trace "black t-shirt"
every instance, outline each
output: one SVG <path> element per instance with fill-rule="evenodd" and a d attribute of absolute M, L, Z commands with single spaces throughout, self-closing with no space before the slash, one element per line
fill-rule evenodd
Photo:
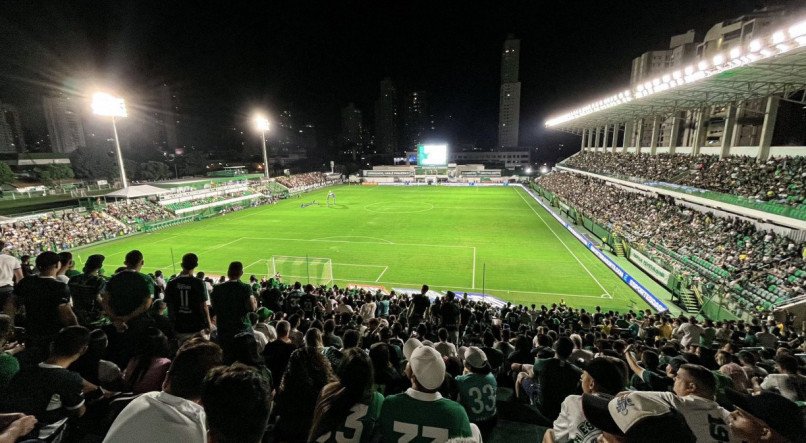
<path fill-rule="evenodd" d="M 490 365 L 493 371 L 497 371 L 501 366 L 504 361 L 505 357 L 503 353 L 499 350 L 489 347 L 484 347 L 480 348 L 485 354 Z"/>
<path fill-rule="evenodd" d="M 539 383 L 538 393 L 540 409 L 544 416 L 552 420 L 557 419 L 561 409 L 561 405 L 565 398 L 573 394 L 577 394 L 581 393 L 578 386 L 581 372 L 576 366 L 556 358 L 550 358 L 542 367 L 539 373 L 534 374 Z"/>
<path fill-rule="evenodd" d="M 248 307 L 250 298 L 252 294 L 250 286 L 242 282 L 235 280 L 231 280 L 215 286 L 211 296 L 211 304 L 216 316 L 216 324 L 220 335 L 233 335 L 248 330 L 250 325 L 246 315 L 249 311 Z"/>
<path fill-rule="evenodd" d="M 57 366 L 40 363 L 40 365 L 19 371 L 11 380 L 0 395 L 0 410 L 4 412 L 18 412 L 35 416 L 41 424 L 46 424 L 54 423 L 68 416 L 68 411 L 80 408 L 84 403 L 82 391 L 82 377 L 76 373 Z"/>
<path fill-rule="evenodd" d="M 106 283 L 106 290 L 109 294 L 109 304 L 114 314 L 118 316 L 127 316 L 145 304 L 149 298 L 153 298 L 155 291 L 155 284 L 152 278 L 145 274 L 132 270 L 127 269 L 116 274 Z"/>
<path fill-rule="evenodd" d="M 67 285 L 51 277 L 27 277 L 20 281 L 16 289 L 20 302 L 25 306 L 26 314 L 26 334 L 32 338 L 45 338 L 55 336 L 63 327 L 59 314 L 59 306 L 69 303 L 70 293 Z"/>
<path fill-rule="evenodd" d="M 299 306 L 304 312 L 306 318 L 311 319 L 314 317 L 314 308 L 317 302 L 316 297 L 311 294 L 307 293 L 300 296 Z"/>
<path fill-rule="evenodd" d="M 279 339 L 277 339 L 267 344 L 264 349 L 263 354 L 266 364 L 270 369 L 274 379 L 279 384 L 284 374 L 292 352 L 297 348 L 291 343 L 287 343 Z"/>
<path fill-rule="evenodd" d="M 414 306 L 413 311 L 414 315 L 423 316 L 429 307 L 431 303 L 428 297 L 424 295 L 415 295 L 412 299 L 412 303 Z"/>
<path fill-rule="evenodd" d="M 203 281 L 192 276 L 180 276 L 169 281 L 165 290 L 165 301 L 167 305 L 169 316 L 177 333 L 194 333 L 208 327 L 204 306 L 208 298 L 206 285 Z"/>
<path fill-rule="evenodd" d="M 440 314 L 442 321 L 442 325 L 449 330 L 456 330 L 459 324 L 460 316 L 461 312 L 459 307 L 455 303 L 451 302 L 447 302 L 442 304 L 440 310 Z"/>
<path fill-rule="evenodd" d="M 99 300 L 99 295 L 103 290 L 106 284 L 106 280 L 98 275 L 86 274 L 80 274 L 70 278 L 68 285 L 73 303 L 73 309 L 78 319 L 80 325 L 87 326 L 93 322 L 97 321 L 100 317 L 102 310 Z"/>

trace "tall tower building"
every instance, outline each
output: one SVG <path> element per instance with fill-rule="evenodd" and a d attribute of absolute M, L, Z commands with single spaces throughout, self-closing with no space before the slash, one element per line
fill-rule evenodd
<path fill-rule="evenodd" d="M 79 100 L 61 94 L 58 96 L 44 97 L 43 102 L 44 112 L 48 129 L 52 151 L 58 153 L 69 153 L 80 147 L 86 147 L 85 136 L 81 116 Z"/>
<path fill-rule="evenodd" d="M 398 148 L 398 135 L 397 137 L 398 124 L 397 91 L 391 79 L 387 77 L 380 82 L 380 95 L 375 105 L 375 121 L 376 143 L 375 145 L 380 153 L 389 154 L 394 153 Z"/>
<path fill-rule="evenodd" d="M 362 117 L 362 113 L 353 103 L 349 103 L 346 107 L 342 108 L 341 112 L 342 122 L 342 140 L 351 152 L 355 160 L 358 149 L 362 144 L 363 128 Z"/>
<path fill-rule="evenodd" d="M 499 110 L 498 147 L 517 147 L 519 142 L 519 123 L 520 101 L 521 84 L 518 79 L 520 46 L 520 40 L 509 35 L 503 46 L 501 65 L 501 80 Z"/>
<path fill-rule="evenodd" d="M 179 100 L 176 92 L 174 88 L 167 84 L 162 84 L 159 88 L 157 96 L 158 101 L 158 105 L 153 115 L 154 135 L 154 139 L 153 143 L 157 146 L 164 152 L 172 154 L 181 154 L 186 146 L 180 142 L 178 134 L 181 121 L 181 117 Z"/>
<path fill-rule="evenodd" d="M 0 153 L 15 153 L 24 152 L 26 148 L 19 112 L 14 106 L 4 103 L 0 103 Z"/>
<path fill-rule="evenodd" d="M 414 91 L 407 94 L 405 98 L 403 117 L 403 127 L 406 149 L 411 149 L 423 141 L 429 127 L 431 119 L 428 110 L 427 94 L 423 91 Z"/>

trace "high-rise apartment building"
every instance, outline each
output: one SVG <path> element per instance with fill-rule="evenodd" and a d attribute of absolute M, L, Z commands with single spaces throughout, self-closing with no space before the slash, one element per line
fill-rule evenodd
<path fill-rule="evenodd" d="M 84 131 L 80 101 L 79 99 L 61 94 L 57 96 L 43 97 L 43 105 L 50 141 L 52 152 L 63 153 L 69 153 L 80 147 L 85 147 L 86 143 Z"/>
<path fill-rule="evenodd" d="M 342 140 L 345 146 L 351 153 L 354 159 L 359 149 L 362 145 L 363 139 L 363 130 L 362 113 L 353 103 L 349 103 L 346 107 L 342 108 L 341 112 L 342 134 Z"/>
<path fill-rule="evenodd" d="M 398 142 L 398 110 L 397 91 L 391 79 L 387 77 L 380 82 L 380 94 L 375 106 L 375 145 L 379 153 L 388 154 L 393 153 L 399 149 Z"/>
<path fill-rule="evenodd" d="M 15 106 L 5 103 L 0 103 L 0 153 L 14 153 L 25 152 L 26 147 L 19 113 Z"/>
<path fill-rule="evenodd" d="M 154 138 L 153 143 L 166 153 L 175 154 L 181 154 L 184 150 L 186 146 L 180 142 L 179 131 L 181 123 L 181 116 L 179 99 L 174 88 L 167 84 L 163 84 L 159 88 L 157 96 L 158 100 L 158 105 L 153 114 L 153 118 Z"/>
<path fill-rule="evenodd" d="M 412 149 L 417 145 L 423 142 L 430 127 L 431 118 L 428 109 L 428 102 L 426 93 L 423 91 L 414 91 L 408 93 L 405 98 L 403 114 L 403 128 L 405 148 Z"/>
<path fill-rule="evenodd" d="M 510 35 L 504 43 L 502 52 L 501 65 L 501 79 L 499 109 L 498 147 L 517 147 L 519 143 L 519 119 L 521 84 L 518 79 L 520 48 L 520 40 Z"/>

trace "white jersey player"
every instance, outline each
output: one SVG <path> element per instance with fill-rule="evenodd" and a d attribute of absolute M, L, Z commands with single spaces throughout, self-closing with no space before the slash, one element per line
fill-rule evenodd
<path fill-rule="evenodd" d="M 330 191 L 327 196 L 327 206 L 330 206 L 331 202 L 331 198 L 334 206 L 336 203 L 336 196 L 334 192 Z"/>

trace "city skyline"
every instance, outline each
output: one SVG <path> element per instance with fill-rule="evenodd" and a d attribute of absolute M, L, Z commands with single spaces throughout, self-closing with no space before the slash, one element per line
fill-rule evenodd
<path fill-rule="evenodd" d="M 351 2 L 335 5 L 308 4 L 256 7 L 250 16 L 237 7 L 230 11 L 215 5 L 188 12 L 182 8 L 100 2 L 98 9 L 108 14 L 98 14 L 87 3 L 68 6 L 47 2 L 37 18 L 23 5 L 15 2 L 0 18 L 9 32 L 1 35 L 5 63 L 0 64 L 0 101 L 19 107 L 24 126 L 32 128 L 35 136 L 45 131 L 44 116 L 35 121 L 43 97 L 61 89 L 79 89 L 87 79 L 124 88 L 136 106 L 139 91 L 157 90 L 166 83 L 177 89 L 198 146 L 208 150 L 224 143 L 218 133 L 245 128 L 249 113 L 257 107 L 269 107 L 268 114 L 278 116 L 288 108 L 307 116 L 296 125 L 315 124 L 323 140 L 336 140 L 341 128 L 339 110 L 351 102 L 364 112 L 364 124 L 374 126 L 379 83 L 388 76 L 394 84 L 399 98 L 419 90 L 428 94 L 429 122 L 450 118 L 455 128 L 455 143 L 494 147 L 498 136 L 501 44 L 510 32 L 522 40 L 521 69 L 521 145 L 535 146 L 563 136 L 545 133 L 540 122 L 553 109 L 572 104 L 579 95 L 599 94 L 604 89 L 629 83 L 630 61 L 645 51 L 661 47 L 671 34 L 694 28 L 701 32 L 713 22 L 748 11 L 755 2 L 739 2 L 727 7 L 715 1 L 659 1 L 659 7 L 674 6 L 699 12 L 691 15 L 669 7 L 669 19 L 651 30 L 642 25 L 654 12 L 628 8 L 630 1 L 614 11 L 588 0 L 540 7 L 524 2 L 488 8 L 471 5 L 456 20 L 446 20 L 458 12 L 446 4 L 379 7 L 367 2 Z M 572 33 L 572 21 L 594 16 L 625 24 L 602 42 L 588 34 Z M 592 79 L 588 71 L 568 63 L 585 47 L 590 63 L 602 65 L 601 74 Z M 350 7 L 362 10 L 371 20 L 359 21 L 349 15 Z M 621 41 L 618 51 L 599 54 L 612 41 Z M 41 33 L 47 19 L 55 19 L 52 34 Z M 145 110 L 157 109 L 161 100 L 158 93 Z M 186 26 L 161 28 L 179 17 Z M 560 77 L 545 66 L 548 61 L 563 71 Z M 602 31 L 604 25 L 596 21 L 591 32 Z M 246 143 L 256 143 L 257 138 L 245 133 Z M 405 102 L 398 101 L 399 114 L 405 114 Z M 534 22 L 547 25 L 533 30 Z M 300 20 L 283 21 L 283 17 L 294 17 Z M 631 31 L 630 39 L 619 38 Z M 166 126 L 164 133 L 177 132 Z M 559 35 L 566 41 L 554 42 Z"/>

